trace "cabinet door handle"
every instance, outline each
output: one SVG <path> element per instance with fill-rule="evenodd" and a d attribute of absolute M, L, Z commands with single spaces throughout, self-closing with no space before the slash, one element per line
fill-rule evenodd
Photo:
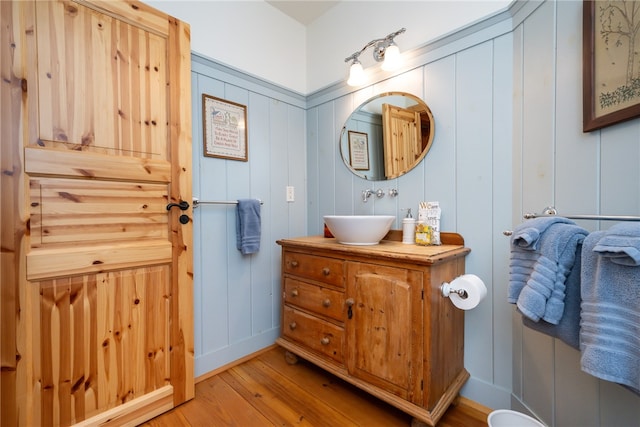
<path fill-rule="evenodd" d="M 324 276 L 328 276 L 330 273 L 330 269 L 327 267 L 326 267 L 322 269 L 322 273 Z"/>
<path fill-rule="evenodd" d="M 294 321 L 289 324 L 289 328 L 292 330 L 295 330 L 297 327 L 297 325 L 295 321 Z"/>
<path fill-rule="evenodd" d="M 320 341 L 321 344 L 324 345 L 328 345 L 330 342 L 330 338 L 328 337 L 323 337 Z"/>
<path fill-rule="evenodd" d="M 353 298 L 348 298 L 345 302 L 345 303 L 348 307 L 348 311 L 347 313 L 348 319 L 351 319 L 353 316 L 353 312 L 352 308 L 355 303 L 355 302 Z"/>
<path fill-rule="evenodd" d="M 331 303 L 331 300 L 327 298 L 328 299 L 323 300 L 322 305 L 327 308 L 330 307 Z"/>

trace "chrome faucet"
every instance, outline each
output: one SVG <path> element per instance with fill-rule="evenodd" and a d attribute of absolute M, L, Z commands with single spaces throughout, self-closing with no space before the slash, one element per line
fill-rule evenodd
<path fill-rule="evenodd" d="M 373 191 L 369 189 L 367 189 L 362 191 L 362 200 L 365 204 L 367 202 L 369 197 L 373 194 Z"/>

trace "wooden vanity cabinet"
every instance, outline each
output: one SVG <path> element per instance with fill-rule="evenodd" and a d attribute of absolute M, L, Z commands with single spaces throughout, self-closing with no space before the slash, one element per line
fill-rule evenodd
<path fill-rule="evenodd" d="M 282 250 L 282 303 L 281 336 L 276 342 L 289 351 L 288 358 L 292 363 L 298 355 L 413 416 L 417 424 L 435 425 L 457 394 L 469 375 L 463 366 L 464 312 L 455 308 L 448 299 L 441 296 L 440 285 L 464 273 L 464 258 L 469 251 L 460 235 L 443 232 L 443 245 L 426 247 L 406 245 L 394 240 L 385 240 L 375 246 L 348 246 L 337 243 L 335 239 L 316 236 L 279 240 Z"/>

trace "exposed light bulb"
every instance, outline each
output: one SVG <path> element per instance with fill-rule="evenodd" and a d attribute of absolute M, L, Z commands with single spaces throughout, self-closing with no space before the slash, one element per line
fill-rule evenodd
<path fill-rule="evenodd" d="M 358 59 L 363 52 L 369 48 L 373 48 L 373 57 L 377 63 L 383 62 L 381 68 L 386 71 L 394 71 L 402 65 L 399 48 L 394 44 L 394 37 L 395 37 L 405 32 L 405 27 L 386 36 L 380 39 L 375 39 L 366 44 L 362 49 L 345 58 L 345 63 L 351 63 L 347 84 L 351 86 L 362 86 L 368 82 L 368 77 Z"/>
<path fill-rule="evenodd" d="M 349 76 L 347 83 L 350 86 L 359 86 L 365 83 L 366 79 L 365 73 L 361 63 L 356 59 L 351 66 Z"/>
<path fill-rule="evenodd" d="M 399 48 L 394 44 L 390 44 L 386 49 L 384 55 L 384 61 L 381 68 L 386 71 L 392 71 L 398 68 L 401 64 L 400 57 L 400 53 Z"/>

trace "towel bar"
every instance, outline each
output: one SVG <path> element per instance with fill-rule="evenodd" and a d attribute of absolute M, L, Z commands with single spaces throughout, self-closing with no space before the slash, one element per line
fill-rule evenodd
<path fill-rule="evenodd" d="M 564 217 L 569 219 L 586 220 L 599 220 L 622 221 L 640 221 L 640 216 L 612 215 L 561 215 Z M 526 219 L 531 219 L 539 217 L 550 216 L 558 215 L 557 211 L 555 207 L 549 206 L 544 209 L 541 214 L 535 213 L 527 213 L 522 216 Z M 512 235 L 512 230 L 507 230 L 502 232 L 506 236 Z"/>
<path fill-rule="evenodd" d="M 609 215 L 562 215 L 562 216 L 569 219 L 598 220 L 626 221 L 640 221 L 640 216 Z M 541 214 L 533 213 L 529 213 L 522 215 L 526 219 L 530 219 L 539 217 L 546 216 L 558 215 L 557 210 L 553 207 L 546 207 Z"/>
<path fill-rule="evenodd" d="M 193 200 L 193 208 L 197 208 L 199 205 L 204 204 L 208 204 L 227 205 L 237 205 L 238 202 L 236 200 L 220 201 L 201 201 L 198 199 L 194 197 Z M 263 205 L 264 203 L 261 199 L 260 201 L 260 205 Z"/>

